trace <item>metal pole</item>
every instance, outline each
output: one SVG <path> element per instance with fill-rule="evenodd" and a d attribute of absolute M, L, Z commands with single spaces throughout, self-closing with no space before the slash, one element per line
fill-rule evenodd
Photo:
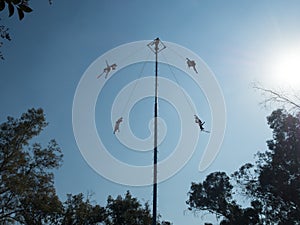
<path fill-rule="evenodd" d="M 154 114 L 154 155 L 153 174 L 153 218 L 152 225 L 156 225 L 157 213 L 157 127 L 158 107 L 158 46 L 156 43 L 155 48 L 155 95 Z M 159 40 L 157 37 L 157 41 L 159 42 Z"/>
<path fill-rule="evenodd" d="M 157 141 L 157 136 L 158 128 L 157 124 L 158 112 L 158 53 L 167 47 L 161 42 L 159 38 L 156 38 L 155 40 L 148 44 L 148 46 L 155 54 L 155 93 L 154 114 L 154 152 L 153 173 L 153 216 L 152 225 L 157 225 L 157 157 L 158 150 Z M 154 51 L 153 48 L 152 48 L 154 45 Z"/>

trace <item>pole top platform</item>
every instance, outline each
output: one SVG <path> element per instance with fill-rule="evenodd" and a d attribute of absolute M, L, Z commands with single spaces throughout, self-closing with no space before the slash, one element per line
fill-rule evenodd
<path fill-rule="evenodd" d="M 150 48 L 150 50 L 153 52 L 157 54 L 158 53 L 166 48 L 166 47 L 162 41 L 157 37 L 157 38 L 153 40 L 153 41 L 146 45 Z"/>

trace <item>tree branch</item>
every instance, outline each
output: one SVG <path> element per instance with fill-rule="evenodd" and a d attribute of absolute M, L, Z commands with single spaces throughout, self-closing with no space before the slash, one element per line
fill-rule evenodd
<path fill-rule="evenodd" d="M 264 94 L 268 94 L 270 96 L 266 98 L 261 104 L 264 104 L 265 107 L 268 103 L 270 104 L 274 103 L 278 103 L 282 105 L 283 106 L 289 105 L 290 106 L 290 110 L 300 110 L 300 104 L 291 99 L 290 97 L 278 91 L 270 89 L 267 89 L 257 85 L 258 84 L 254 84 L 252 88 L 256 89 L 260 91 Z M 300 100 L 300 97 L 296 95 L 294 97 L 298 100 Z"/>

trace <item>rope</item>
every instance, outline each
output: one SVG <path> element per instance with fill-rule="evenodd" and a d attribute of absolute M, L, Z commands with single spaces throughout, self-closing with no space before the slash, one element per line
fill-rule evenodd
<path fill-rule="evenodd" d="M 123 58 L 120 59 L 119 62 L 122 62 L 134 55 L 141 51 L 141 50 L 145 48 L 146 47 L 142 46 L 135 51 L 130 54 L 129 54 Z"/>
<path fill-rule="evenodd" d="M 123 115 L 130 101 L 134 91 L 136 88 L 139 82 L 144 70 L 146 64 L 149 58 L 149 56 L 151 52 L 149 50 L 149 52 L 146 58 L 146 62 L 145 60 L 139 73 L 139 74 L 138 78 L 135 83 L 132 89 L 125 105 L 122 111 L 121 115 Z"/>
<path fill-rule="evenodd" d="M 168 62 L 168 61 L 165 55 L 162 52 L 162 55 L 166 61 L 170 71 L 174 78 L 177 84 L 180 88 L 181 91 L 190 107 L 191 111 L 194 112 L 194 116 L 196 114 L 194 110 L 193 106 L 186 94 L 183 89 L 179 84 L 179 82 L 177 78 L 175 73 Z"/>
<path fill-rule="evenodd" d="M 176 76 L 169 63 L 167 63 L 168 66 L 175 80 L 180 87 L 182 86 L 179 85 L 178 78 L 177 80 Z M 181 89 L 187 101 L 188 102 L 191 109 L 194 113 L 195 116 L 197 113 L 193 111 L 193 109 L 192 105 L 187 96 L 183 90 L 182 87 Z M 181 58 L 185 61 L 188 58 L 184 57 L 176 51 L 173 49 L 169 47 L 168 48 Z M 202 130 L 201 131 L 201 132 L 210 133 L 210 131 L 204 129 Z M 166 61 L 168 62 L 168 61 L 164 54 L 162 54 Z"/>
<path fill-rule="evenodd" d="M 175 50 L 172 48 L 168 46 L 168 50 L 169 49 L 172 51 L 181 58 L 185 61 L 186 59 L 186 57 L 185 57 L 180 54 Z"/>

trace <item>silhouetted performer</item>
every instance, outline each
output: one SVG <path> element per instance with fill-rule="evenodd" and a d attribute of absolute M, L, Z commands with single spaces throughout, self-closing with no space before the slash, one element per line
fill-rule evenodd
<path fill-rule="evenodd" d="M 121 117 L 116 121 L 113 133 L 114 135 L 117 131 L 120 132 L 119 125 L 120 127 L 120 124 L 123 120 L 123 118 Z"/>
<path fill-rule="evenodd" d="M 152 45 L 151 46 L 155 45 L 155 50 L 158 51 L 159 50 L 159 46 L 160 40 L 161 39 L 158 38 L 154 39 L 150 44 L 149 42 L 148 46 Z"/>
<path fill-rule="evenodd" d="M 202 122 L 197 115 L 194 115 L 195 119 L 195 124 L 196 122 L 199 126 L 202 132 L 203 130 L 204 132 L 204 127 L 202 126 L 206 123 L 204 122 Z"/>
<path fill-rule="evenodd" d="M 194 60 L 190 60 L 189 58 L 186 58 L 187 62 L 187 64 L 189 68 L 192 67 L 196 73 L 198 73 L 195 66 L 196 66 L 196 64 Z"/>
<path fill-rule="evenodd" d="M 97 79 L 100 78 L 105 72 L 105 79 L 106 79 L 108 75 L 111 70 L 115 70 L 117 66 L 116 64 L 109 65 L 107 61 L 106 62 L 107 67 L 105 68 L 104 69 L 102 73 L 97 77 Z"/>

